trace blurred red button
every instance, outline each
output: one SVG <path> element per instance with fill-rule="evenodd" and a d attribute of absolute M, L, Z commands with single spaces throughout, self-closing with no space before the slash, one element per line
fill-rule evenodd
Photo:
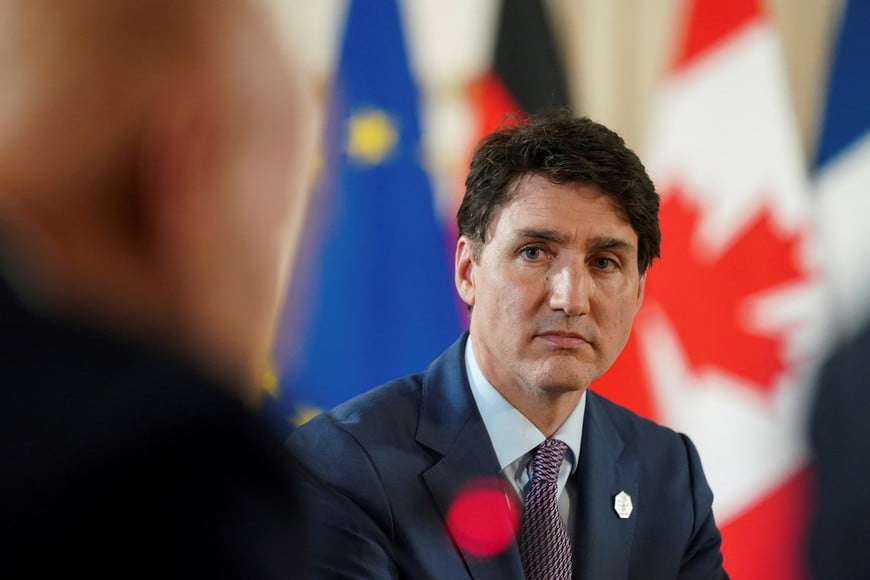
<path fill-rule="evenodd" d="M 502 552 L 514 541 L 519 527 L 519 508 L 515 494 L 506 482 L 499 478 L 485 478 L 475 481 L 463 489 L 454 500 L 447 514 L 447 527 L 454 541 L 463 552 L 479 557 L 490 557 Z"/>

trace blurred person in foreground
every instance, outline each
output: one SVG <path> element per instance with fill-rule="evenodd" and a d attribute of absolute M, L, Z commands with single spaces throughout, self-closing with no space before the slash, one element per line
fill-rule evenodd
<path fill-rule="evenodd" d="M 394 380 L 315 418 L 291 435 L 290 444 L 297 456 L 347 501 L 322 501 L 323 488 L 308 489 L 314 523 L 315 576 L 383 578 L 503 578 L 611 580 L 615 579 L 726 579 L 709 489 L 696 451 L 689 439 L 601 398 L 588 387 L 610 367 L 623 348 L 643 298 L 646 276 L 660 249 L 659 198 L 641 162 L 620 137 L 600 124 L 559 113 L 533 118 L 485 137 L 474 153 L 458 218 L 459 235 L 454 259 L 457 292 L 470 309 L 470 330 L 420 374 Z"/>
<path fill-rule="evenodd" d="M 808 547 L 809 576 L 814 580 L 854 580 L 870 578 L 870 503 L 870 464 L 866 459 L 870 445 L 870 320 L 852 337 L 842 341 L 831 353 L 820 375 L 811 421 L 811 448 L 814 453 L 813 473 L 815 486 L 815 495 Z"/>
<path fill-rule="evenodd" d="M 294 470 L 284 447 L 253 409 L 270 346 L 307 168 L 311 129 L 308 92 L 273 39 L 256 4 L 243 0 L 1 0 L 0 11 L 0 439 L 0 577 L 46 577 L 50 571 L 89 576 L 288 578 L 302 567 L 303 546 Z"/>

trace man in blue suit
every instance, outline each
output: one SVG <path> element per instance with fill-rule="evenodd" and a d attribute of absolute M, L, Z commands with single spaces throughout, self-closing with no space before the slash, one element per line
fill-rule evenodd
<path fill-rule="evenodd" d="M 383 578 L 582 578 L 586 580 L 725 578 L 720 547 L 721 539 L 712 514 L 712 498 L 696 450 L 688 438 L 639 417 L 588 390 L 591 383 L 606 372 L 624 347 L 642 300 L 648 267 L 659 254 L 658 196 L 639 159 L 615 133 L 594 122 L 560 113 L 530 119 L 487 136 L 474 153 L 459 216 L 454 278 L 458 292 L 471 311 L 470 330 L 420 374 L 391 381 L 311 421 L 293 435 L 289 446 L 322 482 L 307 489 L 315 530 L 315 576 Z M 487 506 L 486 494 L 466 495 L 473 490 L 503 490 L 503 500 Z M 555 449 L 555 461 L 541 459 L 546 449 Z M 552 514 L 542 529 L 540 513 Z"/>

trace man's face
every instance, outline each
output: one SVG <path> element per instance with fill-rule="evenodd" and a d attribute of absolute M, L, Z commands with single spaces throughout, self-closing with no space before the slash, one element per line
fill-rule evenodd
<path fill-rule="evenodd" d="M 609 368 L 625 344 L 643 296 L 644 278 L 639 275 L 637 260 L 638 237 L 629 223 L 621 216 L 612 202 L 595 187 L 579 183 L 554 184 L 538 174 L 520 178 L 516 196 L 495 213 L 477 263 L 469 240 L 461 237 L 457 245 L 456 282 L 461 298 L 473 308 L 471 315 L 471 338 L 477 360 L 485 376 L 508 401 L 515 402 L 521 397 L 548 395 L 582 390 Z"/>

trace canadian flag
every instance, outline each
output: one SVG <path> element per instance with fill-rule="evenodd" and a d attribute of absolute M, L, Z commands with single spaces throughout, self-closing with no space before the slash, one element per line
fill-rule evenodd
<path fill-rule="evenodd" d="M 649 272 L 644 306 L 636 319 L 633 336 L 616 365 L 593 387 L 612 399 L 690 436 L 698 447 L 715 497 L 714 512 L 722 532 L 725 567 L 733 578 L 795 579 L 804 577 L 803 545 L 808 512 L 805 416 L 818 356 L 818 346 L 823 336 L 819 284 L 814 263 L 809 184 L 789 101 L 783 59 L 774 29 L 759 0 L 693 0 L 686 3 L 685 31 L 675 59 L 657 90 L 645 160 L 661 195 L 662 258 Z"/>

